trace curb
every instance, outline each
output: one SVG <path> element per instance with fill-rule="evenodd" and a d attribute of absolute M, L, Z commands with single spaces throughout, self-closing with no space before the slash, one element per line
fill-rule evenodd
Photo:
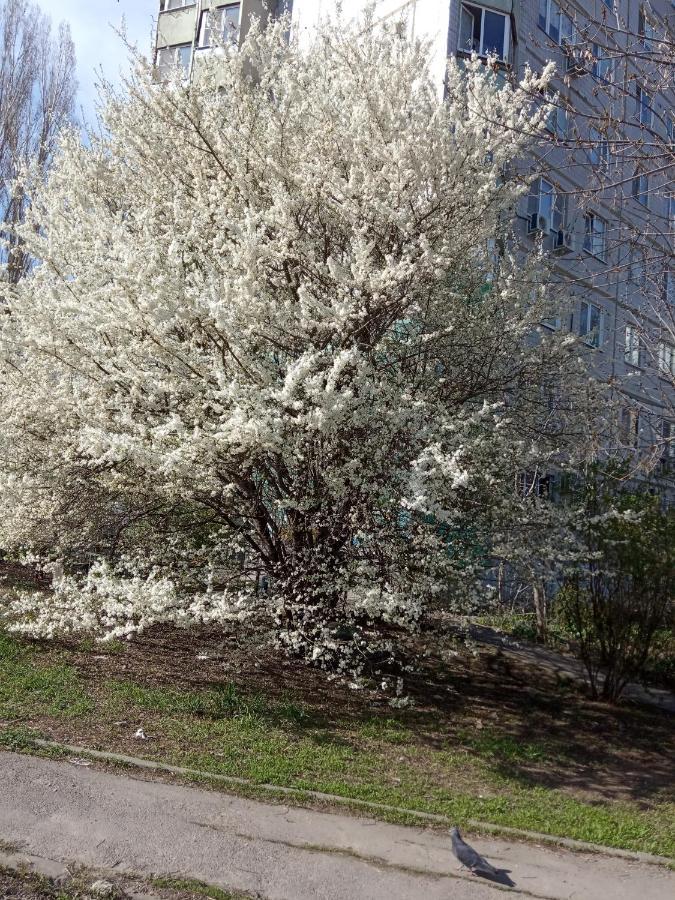
<path fill-rule="evenodd" d="M 382 811 L 411 816 L 420 820 L 444 825 L 451 827 L 455 823 L 444 815 L 403 808 L 388 804 L 330 794 L 314 790 L 275 785 L 266 783 L 260 784 L 244 778 L 207 772 L 191 768 L 172 765 L 112 752 L 102 751 L 40 739 L 34 739 L 30 742 L 35 747 L 48 750 L 55 750 L 99 760 L 147 770 L 192 778 L 206 779 L 225 785 L 253 788 L 262 792 L 314 799 L 334 805 Z M 482 831 L 556 846 L 575 851 L 599 854 L 654 865 L 673 867 L 675 859 L 642 852 L 619 849 L 563 837 L 472 820 L 467 820 L 467 824 Z"/>
<path fill-rule="evenodd" d="M 42 877 L 48 879 L 58 886 L 65 884 L 71 880 L 71 874 L 67 867 L 58 861 L 18 851 L 12 852 L 0 851 L 0 867 L 21 874 L 27 871 Z"/>

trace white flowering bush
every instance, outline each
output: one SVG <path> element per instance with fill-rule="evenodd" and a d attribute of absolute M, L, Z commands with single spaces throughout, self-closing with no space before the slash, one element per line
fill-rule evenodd
<path fill-rule="evenodd" d="M 529 74 L 521 87 L 499 86 L 496 75 L 479 61 L 449 67 L 446 98 L 441 100 L 428 74 L 427 51 L 392 31 L 327 27 L 307 49 L 287 41 L 283 21 L 264 31 L 253 28 L 243 46 L 202 61 L 197 82 L 158 84 L 141 60 L 124 98 L 108 94 L 103 133 L 86 144 L 69 132 L 46 187 L 37 190 L 21 238 L 39 263 L 31 277 L 7 294 L 0 338 L 0 545 L 8 553 L 28 552 L 63 566 L 51 593 L 17 597 L 6 613 L 15 627 L 37 635 L 86 630 L 110 636 L 128 635 L 160 621 L 189 626 L 238 619 L 264 606 L 287 650 L 327 668 L 362 671 L 379 628 L 386 633 L 376 659 L 393 659 L 396 628 L 417 626 L 430 598 L 464 598 L 485 560 L 493 527 L 505 535 L 521 514 L 514 487 L 517 472 L 567 457 L 575 447 L 575 428 L 549 430 L 542 392 L 553 378 L 574 397 L 577 363 L 565 343 L 537 327 L 548 310 L 545 290 L 531 291 L 531 280 L 542 277 L 540 260 L 502 255 L 497 265 L 488 241 L 503 241 L 515 201 L 528 186 L 507 174 L 541 127 L 547 110 L 534 111 L 528 99 L 546 80 Z"/>

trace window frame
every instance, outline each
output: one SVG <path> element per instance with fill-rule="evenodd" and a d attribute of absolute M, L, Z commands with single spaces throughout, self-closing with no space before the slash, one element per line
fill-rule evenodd
<path fill-rule="evenodd" d="M 578 331 L 580 336 L 588 346 L 598 350 L 602 348 L 604 342 L 605 320 L 605 311 L 601 305 L 589 301 L 581 301 L 580 306 L 579 328 Z M 598 314 L 597 327 L 590 327 L 593 320 L 592 310 L 596 310 Z"/>
<path fill-rule="evenodd" d="M 606 262 L 607 244 L 607 220 L 593 211 L 589 211 L 584 214 L 584 231 L 583 248 L 585 252 L 604 263 Z M 600 253 L 596 244 L 597 237 L 601 238 Z M 595 228 L 596 223 L 602 223 L 602 228 L 599 230 Z"/>
<path fill-rule="evenodd" d="M 619 440 L 624 447 L 629 447 L 634 449 L 639 446 L 640 424 L 640 419 L 639 410 L 631 406 L 626 406 L 621 409 L 619 428 Z"/>
<path fill-rule="evenodd" d="M 196 0 L 179 0 L 180 5 L 174 6 L 168 6 L 169 3 L 177 1 L 175 0 L 160 0 L 160 14 L 167 12 L 174 12 L 192 6 L 196 6 Z"/>
<path fill-rule="evenodd" d="M 475 3 L 464 0 L 459 7 L 458 52 L 469 55 L 474 52 L 481 58 L 487 58 L 491 54 L 484 49 L 485 33 L 485 14 L 490 13 L 503 19 L 504 23 L 503 33 L 504 55 L 496 57 L 500 62 L 507 63 L 511 56 L 512 35 L 510 17 L 505 13 L 479 3 Z M 466 7 L 472 7 L 481 11 L 480 35 L 480 42 L 479 51 L 462 45 L 462 17 Z M 467 8 L 466 13 L 473 18 L 473 14 Z M 472 30 L 472 43 L 473 41 L 473 28 Z"/>
<path fill-rule="evenodd" d="M 675 461 L 675 422 L 663 417 L 662 421 L 661 436 L 663 444 L 663 448 L 661 458 L 661 462 L 668 467 Z"/>
<path fill-rule="evenodd" d="M 218 12 L 222 12 L 224 19 L 224 14 L 227 9 L 237 8 L 238 14 L 238 18 L 236 31 L 237 41 L 241 26 L 241 1 L 236 2 L 222 3 L 216 6 L 201 10 L 198 26 L 196 48 L 198 50 L 208 50 L 213 48 L 213 44 L 209 44 L 203 43 L 206 35 L 209 18 Z M 224 30 L 222 34 L 224 38 Z"/>
<path fill-rule="evenodd" d="M 663 274 L 663 301 L 669 306 L 675 308 L 675 270 L 669 267 L 665 271 Z"/>
<path fill-rule="evenodd" d="M 649 173 L 643 171 L 638 169 L 633 176 L 631 184 L 631 195 L 634 200 L 646 209 L 650 209 L 649 184 Z"/>
<path fill-rule="evenodd" d="M 186 77 L 188 77 L 192 60 L 193 47 L 192 43 L 182 42 L 183 43 L 157 48 L 155 59 L 155 68 L 160 76 L 163 69 L 167 70 L 173 67 L 178 61 L 178 51 L 185 50 L 189 51 L 187 62 L 184 65 L 181 61 L 179 64 L 183 70 Z M 160 63 L 160 54 L 166 51 L 173 51 L 174 57 L 172 64 L 164 64 Z"/>
<path fill-rule="evenodd" d="M 589 138 L 593 145 L 589 147 L 588 154 L 589 160 L 591 164 L 597 166 L 605 174 L 609 172 L 611 168 L 611 150 L 609 140 L 601 131 L 594 126 L 590 126 L 589 131 Z"/>
<path fill-rule="evenodd" d="M 648 128 L 652 128 L 654 115 L 653 104 L 653 94 L 638 82 L 636 85 L 636 118 L 640 124 Z M 645 104 L 645 98 L 649 101 Z M 648 117 L 645 121 L 645 115 Z"/>
<path fill-rule="evenodd" d="M 537 16 L 538 27 L 555 43 L 562 47 L 568 43 L 567 36 L 574 37 L 574 23 L 570 17 L 560 8 L 560 4 L 555 0 L 539 0 L 539 6 Z M 552 32 L 552 20 L 557 18 L 557 25 L 555 29 L 555 33 Z M 563 20 L 569 23 L 567 28 L 563 27 Z"/>
<path fill-rule="evenodd" d="M 591 67 L 591 72 L 592 76 L 604 82 L 610 81 L 609 76 L 612 61 L 610 57 L 606 55 L 604 46 L 594 41 L 592 45 L 593 61 Z"/>
<path fill-rule="evenodd" d="M 638 330 L 635 325 L 629 323 L 625 325 L 624 340 L 624 362 L 628 365 L 638 368 L 642 368 L 644 363 L 642 339 Z"/>
<path fill-rule="evenodd" d="M 675 376 L 675 346 L 668 341 L 664 340 L 660 340 L 657 345 L 657 370 L 660 377 L 670 378 Z"/>
<path fill-rule="evenodd" d="M 669 147 L 671 148 L 675 147 L 675 114 L 666 113 L 664 117 L 664 122 L 666 135 L 666 141 Z"/>
<path fill-rule="evenodd" d="M 554 136 L 562 140 L 567 139 L 569 132 L 569 126 L 568 109 L 561 94 L 552 87 L 545 88 L 544 101 L 553 107 L 546 120 L 545 127 L 548 132 Z"/>
<path fill-rule="evenodd" d="M 645 5 L 641 5 L 638 14 L 638 36 L 643 47 L 646 51 L 651 52 L 652 48 L 652 43 L 656 38 L 656 28 L 646 9 Z"/>
<path fill-rule="evenodd" d="M 549 234 L 568 230 L 568 212 L 567 195 L 561 192 L 555 184 L 542 176 L 539 176 L 532 184 L 527 197 L 527 228 L 528 234 L 545 231 L 538 226 L 539 216 L 546 215 L 549 220 L 549 228 L 545 233 Z M 551 208 L 542 214 L 542 197 L 550 197 L 550 201 L 544 205 Z M 537 210 L 530 208 L 535 197 L 537 202 Z M 546 185 L 550 189 L 542 192 L 542 185 Z M 533 224 L 534 215 L 537 219 L 537 223 Z M 533 189 L 537 187 L 536 193 Z"/>
<path fill-rule="evenodd" d="M 647 255 L 642 247 L 633 247 L 630 252 L 628 277 L 628 281 L 638 287 L 640 291 L 645 291 L 647 283 Z"/>

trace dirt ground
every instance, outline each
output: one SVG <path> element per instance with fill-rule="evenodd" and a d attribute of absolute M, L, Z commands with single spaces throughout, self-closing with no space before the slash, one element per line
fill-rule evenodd
<path fill-rule="evenodd" d="M 52 652 L 63 649 L 95 693 L 96 685 L 111 679 L 124 679 L 144 684 L 196 690 L 231 684 L 247 695 L 263 694 L 268 701 L 297 701 L 319 725 L 337 721 L 343 731 L 373 717 L 402 720 L 421 747 L 437 748 L 451 744 L 490 753 L 489 741 L 497 739 L 495 758 L 514 776 L 508 747 L 542 746 L 546 753 L 533 753 L 530 760 L 518 754 L 517 773 L 528 783 L 564 790 L 586 800 L 632 800 L 648 806 L 651 799 L 665 800 L 675 797 L 675 729 L 672 715 L 627 704 L 616 707 L 588 700 L 580 686 L 561 681 L 527 664 L 517 664 L 493 648 L 475 647 L 463 640 L 461 628 L 445 623 L 441 635 L 422 634 L 407 648 L 418 655 L 419 669 L 405 678 L 405 692 L 416 700 L 414 708 L 395 714 L 388 704 L 390 697 L 375 691 L 357 691 L 319 671 L 290 660 L 268 645 L 260 631 L 213 630 L 191 633 L 165 628 L 155 629 L 114 649 L 68 642 L 46 645 Z M 55 739 L 73 740 L 72 728 L 51 721 L 48 730 Z M 123 751 L 136 752 L 139 745 L 130 740 Z"/>

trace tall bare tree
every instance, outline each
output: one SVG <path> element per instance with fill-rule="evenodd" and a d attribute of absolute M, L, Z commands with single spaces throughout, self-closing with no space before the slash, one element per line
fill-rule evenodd
<path fill-rule="evenodd" d="M 37 4 L 20 0 L 0 0 L 0 221 L 6 225 L 1 234 L 4 242 L 3 260 L 6 264 L 6 277 L 14 284 L 25 274 L 29 261 L 21 243 L 15 236 L 11 227 L 23 220 L 29 199 L 17 178 L 22 166 L 33 163 L 46 173 L 52 159 L 57 137 L 62 127 L 72 119 L 77 85 L 75 74 L 75 53 L 69 26 L 62 23 L 55 32 L 50 19 Z"/>

